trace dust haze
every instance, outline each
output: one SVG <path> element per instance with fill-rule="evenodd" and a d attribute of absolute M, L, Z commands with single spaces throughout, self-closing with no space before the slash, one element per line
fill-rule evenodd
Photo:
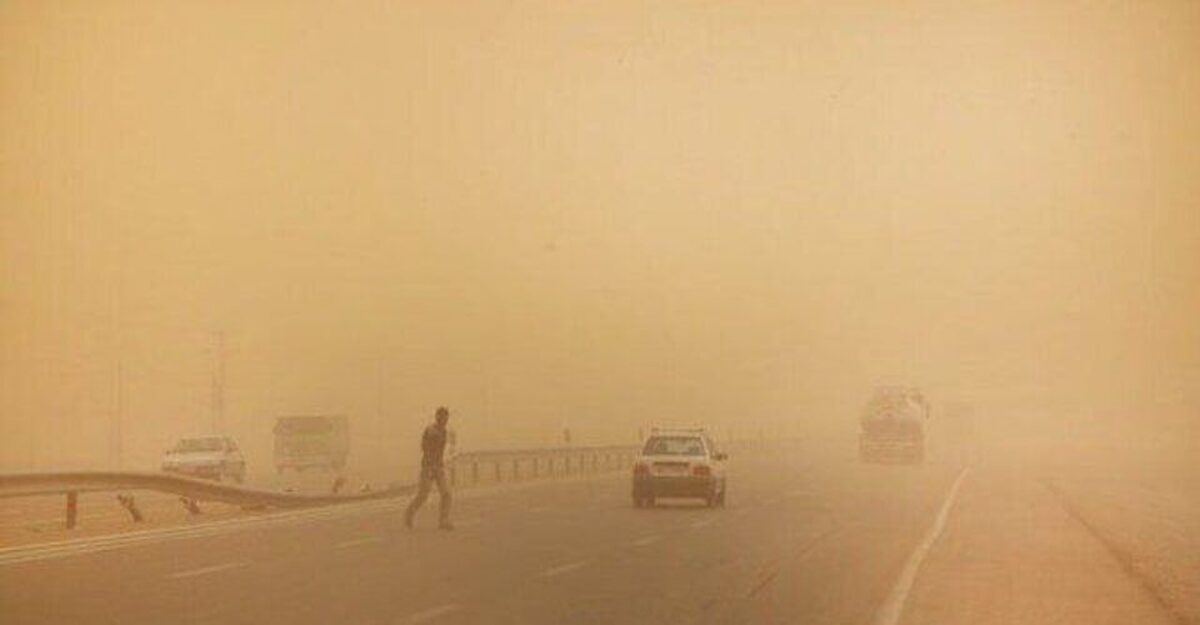
<path fill-rule="evenodd" d="M 935 405 L 966 401 L 990 434 L 1053 440 L 1196 437 L 1200 408 L 1200 7 L 1193 2 L 1061 3 L 698 3 L 169 2 L 4 2 L 0 16 L 0 466 L 11 469 L 90 467 L 156 468 L 161 451 L 183 436 L 221 432 L 241 440 L 253 472 L 270 467 L 272 424 L 284 415 L 341 414 L 350 419 L 352 464 L 398 471 L 416 458 L 416 440 L 437 405 L 451 405 L 462 448 L 558 446 L 569 428 L 574 444 L 634 443 L 652 423 L 706 423 L 722 438 L 855 435 L 858 411 L 878 384 L 919 384 Z"/>

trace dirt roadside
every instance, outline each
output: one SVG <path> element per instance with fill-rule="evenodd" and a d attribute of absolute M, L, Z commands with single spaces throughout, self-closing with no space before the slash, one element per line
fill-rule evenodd
<path fill-rule="evenodd" d="M 1200 623 L 1200 484 L 1195 474 L 1197 453 L 1190 439 L 1126 441 L 1014 441 L 981 451 L 941 541 L 931 550 L 914 586 L 903 623 Z"/>

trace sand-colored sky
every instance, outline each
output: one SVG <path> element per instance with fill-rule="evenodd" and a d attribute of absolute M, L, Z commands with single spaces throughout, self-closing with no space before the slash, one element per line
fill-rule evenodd
<path fill-rule="evenodd" d="M 124 465 L 148 467 L 175 437 L 213 428 L 213 375 L 223 361 L 224 393 L 219 428 L 269 456 L 269 425 L 282 413 L 349 414 L 362 456 L 379 459 L 408 440 L 438 403 L 452 406 L 462 438 L 475 446 L 549 444 L 569 425 L 580 442 L 630 441 L 639 426 L 660 421 L 708 422 L 725 431 L 760 421 L 780 430 L 845 420 L 877 382 L 921 383 L 932 397 L 1064 414 L 1200 411 L 1200 4 L 1192 2 L 552 2 L 3 2 L 0 15 L 0 466 L 109 463 L 119 415 Z"/>

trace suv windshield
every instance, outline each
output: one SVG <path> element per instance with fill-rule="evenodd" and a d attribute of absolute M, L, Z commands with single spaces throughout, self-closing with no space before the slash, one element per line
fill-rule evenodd
<path fill-rule="evenodd" d="M 644 455 L 668 455 L 691 456 L 704 456 L 704 446 L 700 437 L 692 436 L 655 436 L 648 440 L 643 451 Z"/>
<path fill-rule="evenodd" d="M 182 452 L 207 452 L 222 451 L 224 448 L 222 439 L 184 439 L 177 444 L 175 451 Z"/>

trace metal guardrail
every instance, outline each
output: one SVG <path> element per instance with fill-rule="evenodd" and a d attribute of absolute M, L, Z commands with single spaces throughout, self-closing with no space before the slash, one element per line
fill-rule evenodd
<path fill-rule="evenodd" d="M 472 486 L 484 483 L 494 483 L 596 473 L 630 467 L 638 451 L 638 446 L 597 446 L 592 447 L 536 449 L 494 450 L 468 452 L 456 455 L 450 466 L 450 481 L 453 486 Z"/>
<path fill-rule="evenodd" d="M 282 492 L 238 486 L 166 473 L 110 471 L 72 471 L 60 472 L 0 474 L 0 498 L 54 495 L 66 495 L 66 528 L 74 528 L 77 522 L 78 494 L 89 492 L 119 492 L 118 500 L 128 511 L 135 522 L 143 520 L 132 496 L 121 492 L 150 490 L 178 495 L 190 514 L 199 514 L 197 502 L 212 501 L 250 508 L 297 508 L 326 506 L 398 497 L 415 492 L 415 484 L 394 485 L 382 490 L 343 494 L 339 492 L 346 482 L 339 476 L 329 494 Z M 630 468 L 640 451 L 639 445 L 604 446 L 471 451 L 458 454 L 450 460 L 448 478 L 454 487 L 464 487 L 566 476 L 593 474 Z M 744 441 L 728 445 L 734 449 L 750 450 L 765 447 L 765 441 Z"/>
<path fill-rule="evenodd" d="M 630 469 L 641 450 L 641 445 L 612 445 L 604 446 L 475 451 L 458 454 L 450 466 L 450 481 L 454 486 L 472 486 L 484 483 L 494 483 L 603 472 L 611 470 Z M 729 441 L 722 446 L 722 450 L 739 452 L 764 449 L 786 443 L 796 443 L 794 439 L 767 441 L 766 439 Z"/>
<path fill-rule="evenodd" d="M 404 496 L 415 491 L 415 484 L 399 485 L 380 490 L 343 494 L 338 492 L 346 482 L 340 477 L 333 484 L 333 492 L 327 494 L 282 492 L 238 486 L 166 473 L 114 471 L 70 471 L 66 472 L 37 472 L 0 474 L 0 498 L 58 495 L 66 495 L 66 526 L 69 530 L 78 524 L 78 494 L 92 492 L 118 492 L 117 500 L 137 523 L 143 518 L 132 496 L 122 491 L 154 491 L 178 495 L 186 509 L 193 514 L 199 514 L 198 502 L 218 502 L 249 508 L 300 508 L 335 505 Z M 473 451 L 457 455 L 448 465 L 450 483 L 460 487 L 517 480 L 526 480 L 613 470 L 630 464 L 636 448 L 627 446 Z"/>
<path fill-rule="evenodd" d="M 377 491 L 348 494 L 323 494 L 280 492 L 237 486 L 165 473 L 100 471 L 75 471 L 65 472 L 0 474 L 0 498 L 101 491 L 150 490 L 174 494 L 200 501 L 216 501 L 235 505 L 289 508 L 318 506 L 390 497 L 411 492 L 412 486 L 398 487 Z"/>
<path fill-rule="evenodd" d="M 414 487 L 410 485 L 393 487 L 383 490 L 349 494 L 322 494 L 279 492 L 236 486 L 164 473 L 97 471 L 75 471 L 67 472 L 0 474 L 0 498 L 66 494 L 66 528 L 71 529 L 76 526 L 78 517 L 78 494 L 89 492 L 150 490 L 178 495 L 191 514 L 199 514 L 198 501 L 213 501 L 251 508 L 298 508 L 324 506 L 394 497 L 412 492 Z M 142 515 L 131 495 L 120 493 L 117 499 L 136 523 L 142 521 Z"/>

